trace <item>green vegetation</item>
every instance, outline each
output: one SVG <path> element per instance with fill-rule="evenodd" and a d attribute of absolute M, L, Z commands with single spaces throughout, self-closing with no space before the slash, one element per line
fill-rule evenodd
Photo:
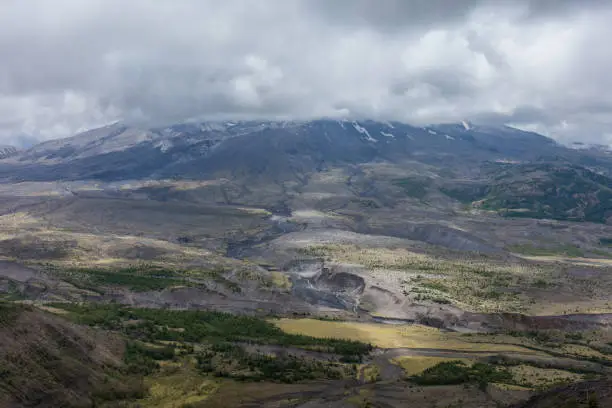
<path fill-rule="evenodd" d="M 612 209 L 612 180 L 607 177 L 578 166 L 551 164 L 545 164 L 504 165 L 496 169 L 496 175 L 481 204 L 484 209 L 496 210 L 506 216 L 540 218 L 576 221 L 604 222 Z"/>
<path fill-rule="evenodd" d="M 431 282 L 423 282 L 421 285 L 422 287 L 442 292 L 446 292 L 448 291 L 448 287 L 442 283 L 434 281 L 429 281 Z"/>
<path fill-rule="evenodd" d="M 575 374 L 587 375 L 593 378 L 598 378 L 602 373 L 600 367 L 587 364 L 567 364 L 551 359 L 542 359 L 528 360 L 518 359 L 510 355 L 496 355 L 488 358 L 488 362 L 500 366 L 511 367 L 520 365 L 524 365 L 542 369 L 556 369 Z M 594 356 L 578 355 L 573 355 L 550 350 L 556 346 L 553 343 L 541 344 L 548 348 L 543 348 L 523 345 L 523 347 L 534 350 L 542 350 L 554 357 L 565 358 L 569 356 L 588 362 L 592 362 L 604 365 L 609 365 L 609 360 L 600 359 Z"/>
<path fill-rule="evenodd" d="M 533 281 L 533 286 L 537 288 L 542 288 L 540 289 L 546 288 L 549 284 L 546 280 L 542 279 L 537 279 Z"/>
<path fill-rule="evenodd" d="M 472 203 L 472 202 L 482 198 L 486 193 L 486 186 L 477 184 L 471 184 L 467 185 L 461 185 L 449 187 L 449 186 L 440 188 L 441 192 L 449 197 L 466 204 Z"/>
<path fill-rule="evenodd" d="M 72 268 L 64 269 L 56 267 L 49 267 L 54 274 L 78 287 L 98 292 L 100 291 L 100 286 L 118 286 L 125 287 L 133 291 L 154 291 L 161 290 L 168 287 L 188 284 L 182 273 L 178 271 L 145 264 L 121 268 L 104 269 L 88 268 Z"/>
<path fill-rule="evenodd" d="M 20 307 L 14 304 L 8 302 L 0 301 L 0 328 L 9 326 L 13 324 L 18 317 L 20 312 Z"/>
<path fill-rule="evenodd" d="M 567 341 L 565 340 L 575 341 L 583 339 L 583 334 L 579 332 L 574 333 L 570 332 L 565 332 L 558 330 L 530 330 L 522 331 L 512 330 L 505 333 L 514 337 L 522 337 L 531 339 L 538 343 L 547 344 L 556 343 L 561 344 Z"/>
<path fill-rule="evenodd" d="M 25 298 L 19 289 L 16 283 L 12 281 L 8 281 L 5 292 L 0 294 L 0 301 L 15 301 L 22 300 Z"/>
<path fill-rule="evenodd" d="M 601 250 L 595 249 L 590 249 L 589 252 L 590 253 L 601 257 L 608 258 L 612 257 L 612 253 L 608 251 Z"/>
<path fill-rule="evenodd" d="M 489 364 L 481 363 L 476 363 L 470 366 L 461 361 L 446 361 L 438 364 L 425 370 L 420 374 L 412 377 L 413 381 L 421 385 L 445 385 L 469 383 L 476 383 L 481 386 L 485 386 L 489 383 L 507 383 L 512 381 L 512 375 L 505 367 L 496 367 Z"/>
<path fill-rule="evenodd" d="M 128 308 L 117 305 L 91 305 L 57 304 L 53 306 L 69 311 L 68 316 L 79 323 L 121 332 L 130 340 L 127 345 L 124 358 L 128 373 L 136 375 L 151 375 L 160 368 L 159 361 L 178 361 L 183 354 L 196 358 L 198 369 L 203 373 L 240 380 L 258 381 L 263 380 L 290 383 L 298 381 L 320 379 L 336 379 L 356 376 L 354 364 L 362 361 L 362 357 L 372 349 L 370 345 L 356 341 L 326 338 L 318 338 L 302 335 L 286 333 L 271 323 L 259 318 L 233 315 L 219 312 L 163 310 Z M 333 353 L 339 357 L 328 360 L 315 357 L 302 357 L 291 355 L 291 351 L 283 347 L 291 347 Z M 265 345 L 275 350 L 274 346 L 280 346 L 278 353 L 266 354 Z M 264 351 L 260 352 L 255 345 L 264 345 Z"/>
<path fill-rule="evenodd" d="M 146 375 L 151 374 L 159 368 L 157 361 L 164 360 L 168 360 L 174 358 L 175 354 L 174 348 L 170 347 L 151 347 L 139 342 L 133 341 L 129 341 L 126 345 L 124 360 L 127 366 L 127 371 L 132 374 L 139 374 Z"/>
<path fill-rule="evenodd" d="M 356 373 L 352 365 L 347 365 L 287 355 L 272 356 L 260 353 L 247 352 L 244 347 L 230 343 L 215 343 L 208 349 L 197 356 L 198 368 L 205 373 L 214 373 L 215 376 L 232 378 L 240 380 L 270 380 L 279 382 L 290 383 L 307 380 L 324 379 L 338 379 L 348 376 L 352 377 Z"/>
<path fill-rule="evenodd" d="M 370 199 L 359 198 L 357 199 L 352 199 L 351 202 L 353 202 L 363 208 L 368 208 L 372 209 L 381 208 L 380 204 L 378 204 L 376 200 Z"/>
<path fill-rule="evenodd" d="M 574 221 L 585 221 L 605 223 L 612 209 L 612 179 L 582 167 L 555 163 L 508 164 L 492 163 L 483 169 L 491 175 L 485 184 L 469 184 L 442 188 L 441 192 L 464 203 L 477 202 L 481 209 L 497 211 L 503 216 L 516 217 L 543 218 Z"/>
<path fill-rule="evenodd" d="M 79 323 L 120 331 L 132 338 L 144 341 L 172 341 L 197 343 L 242 342 L 258 344 L 270 344 L 284 346 L 291 346 L 334 353 L 350 358 L 359 359 L 371 350 L 371 345 L 355 341 L 328 338 L 324 339 L 301 335 L 287 334 L 276 326 L 260 318 L 234 315 L 226 313 L 209 311 L 191 311 L 127 308 L 117 305 L 91 305 L 57 304 L 53 306 L 69 311 L 71 316 Z"/>
<path fill-rule="evenodd" d="M 600 238 L 599 241 L 600 245 L 612 247 L 612 237 L 608 237 L 610 238 Z"/>
<path fill-rule="evenodd" d="M 125 287 L 133 291 L 152 291 L 161 290 L 168 287 L 183 283 L 185 281 L 169 278 L 162 275 L 150 275 L 146 274 L 136 275 L 132 275 L 128 269 L 126 274 L 123 270 L 115 272 L 115 271 L 110 272 L 101 270 L 79 270 L 78 273 L 88 274 L 89 282 L 96 287 L 100 285 L 120 286 Z"/>
<path fill-rule="evenodd" d="M 427 193 L 427 187 L 430 183 L 428 180 L 420 178 L 410 177 L 405 178 L 393 179 L 392 184 L 396 186 L 401 187 L 406 195 L 415 198 L 420 199 L 424 198 Z"/>
<path fill-rule="evenodd" d="M 136 292 L 153 291 L 159 291 L 169 287 L 178 286 L 205 286 L 206 281 L 213 281 L 224 286 L 237 294 L 241 289 L 239 285 L 223 276 L 226 270 L 222 268 L 185 270 L 171 269 L 150 264 L 140 264 L 126 267 L 112 268 L 62 268 L 52 265 L 46 265 L 50 272 L 60 278 L 80 288 L 100 293 L 105 286 L 116 287 L 123 287 Z"/>
<path fill-rule="evenodd" d="M 528 244 L 518 244 L 509 246 L 508 249 L 513 252 L 525 255 L 534 256 L 549 256 L 560 255 L 570 257 L 585 257 L 584 252 L 576 246 L 566 245 L 551 247 L 539 247 Z"/>
<path fill-rule="evenodd" d="M 439 298 L 434 298 L 430 299 L 435 303 L 442 304 L 449 304 L 453 303 L 448 299 L 442 298 L 437 297 Z"/>

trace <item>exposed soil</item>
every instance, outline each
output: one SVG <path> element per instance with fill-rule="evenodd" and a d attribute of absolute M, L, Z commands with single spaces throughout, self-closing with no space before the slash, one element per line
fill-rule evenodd
<path fill-rule="evenodd" d="M 570 407 L 582 408 L 599 407 L 612 407 L 612 380 L 608 379 L 596 381 L 587 381 L 560 387 L 545 392 L 531 398 L 526 402 L 515 405 L 511 408 L 547 408 Z"/>
<path fill-rule="evenodd" d="M 144 391 L 139 380 L 126 378 L 118 369 L 122 366 L 123 341 L 113 335 L 74 325 L 62 319 L 38 310 L 22 306 L 0 304 L 0 365 L 2 372 L 0 379 L 0 406 L 17 407 L 25 407 L 92 406 L 95 396 L 110 395 L 114 394 L 121 397 L 138 395 Z"/>
<path fill-rule="evenodd" d="M 33 269 L 15 262 L 9 261 L 0 261 L 0 276 L 14 281 L 23 283 L 29 280 L 40 276 L 39 272 Z"/>

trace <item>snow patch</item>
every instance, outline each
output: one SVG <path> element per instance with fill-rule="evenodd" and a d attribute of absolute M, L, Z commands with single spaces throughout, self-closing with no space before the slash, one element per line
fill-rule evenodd
<path fill-rule="evenodd" d="M 447 135 L 445 135 L 445 138 L 448 140 L 455 140 L 455 138 L 451 136 Z"/>
<path fill-rule="evenodd" d="M 521 161 L 514 160 L 510 159 L 496 159 L 495 161 L 496 163 L 513 164 L 521 164 Z"/>
<path fill-rule="evenodd" d="M 381 135 L 386 137 L 395 138 L 395 136 L 393 134 L 384 132 L 384 131 L 379 132 L 381 133 Z"/>
<path fill-rule="evenodd" d="M 173 147 L 173 145 L 171 141 L 167 140 L 162 140 L 160 141 L 154 145 L 155 148 L 159 148 L 161 152 L 165 153 L 166 152 L 171 148 Z"/>
<path fill-rule="evenodd" d="M 428 128 L 428 133 L 432 134 L 433 135 L 437 135 L 437 132 L 433 130 L 429 129 Z"/>
<path fill-rule="evenodd" d="M 464 121 L 461 122 L 463 126 L 465 129 L 466 130 L 470 130 L 471 128 L 470 124 L 468 122 Z"/>
<path fill-rule="evenodd" d="M 406 134 L 406 137 L 411 140 L 415 140 L 414 137 L 409 134 Z"/>
<path fill-rule="evenodd" d="M 353 127 L 360 133 L 364 135 L 365 135 L 365 140 L 369 141 L 370 142 L 378 142 L 378 140 L 372 137 L 368 131 L 368 130 L 361 126 L 356 122 L 352 122 Z"/>
<path fill-rule="evenodd" d="M 598 144 L 587 143 L 579 142 L 572 142 L 571 144 L 566 146 L 568 147 L 575 150 L 591 150 L 605 152 L 612 152 L 612 145 Z"/>
<path fill-rule="evenodd" d="M 16 147 L 12 146 L 0 146 L 0 159 L 15 155 L 18 153 L 18 149 Z"/>
<path fill-rule="evenodd" d="M 383 122 L 383 124 L 392 129 L 396 129 L 395 128 L 392 123 L 388 122 Z"/>

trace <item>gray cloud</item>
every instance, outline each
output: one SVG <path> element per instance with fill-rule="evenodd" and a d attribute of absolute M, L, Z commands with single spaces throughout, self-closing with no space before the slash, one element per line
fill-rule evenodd
<path fill-rule="evenodd" d="M 440 24 L 449 25 L 462 23 L 474 9 L 486 3 L 486 0 L 460 0 L 451 2 L 447 0 L 414 0 L 410 1 L 396 0 L 383 0 L 379 1 L 363 0 L 340 0 L 334 1 L 314 0 L 309 3 L 311 12 L 326 19 L 328 24 L 344 24 L 356 26 L 368 25 L 383 30 L 398 30 L 411 31 L 431 27 L 439 26 Z"/>
<path fill-rule="evenodd" d="M 324 116 L 364 117 L 426 123 L 471 119 L 510 123 L 548 133 L 559 139 L 576 139 L 612 143 L 612 52 L 608 51 L 607 40 L 612 34 L 612 3 L 601 0 L 333 0 L 267 0 L 179 0 L 172 2 L 144 0 L 0 0 L 0 143 L 10 142 L 26 134 L 41 138 L 59 137 L 116 120 L 154 125 L 194 118 L 312 118 Z"/>
<path fill-rule="evenodd" d="M 609 8 L 609 1 L 605 0 L 413 0 L 409 1 L 401 0 L 337 0 L 333 1 L 319 0 L 312 0 L 308 2 L 310 12 L 328 19 L 329 24 L 344 24 L 358 26 L 368 25 L 382 31 L 393 30 L 409 31 L 430 28 L 461 26 L 474 13 L 485 12 L 491 16 L 510 13 L 516 18 L 524 20 L 534 20 L 563 17 L 584 11 L 592 12 L 602 8 Z"/>

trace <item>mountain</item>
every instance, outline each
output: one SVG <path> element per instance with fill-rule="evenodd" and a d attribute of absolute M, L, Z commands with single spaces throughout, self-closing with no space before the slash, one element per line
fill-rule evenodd
<path fill-rule="evenodd" d="M 114 124 L 107 126 L 90 130 L 65 139 L 52 140 L 40 143 L 28 149 L 21 154 L 20 160 L 39 160 L 47 162 L 53 162 L 70 161 L 82 158 L 92 157 L 105 154 L 126 150 L 143 143 L 151 142 L 160 136 L 149 131 L 132 128 L 119 124 Z"/>
<path fill-rule="evenodd" d="M 19 151 L 16 147 L 8 145 L 0 145 L 0 159 L 3 159 L 17 155 Z"/>
<path fill-rule="evenodd" d="M 438 173 L 437 178 L 426 176 L 412 177 L 410 183 L 440 187 L 447 197 L 464 202 L 478 202 L 480 208 L 499 211 L 505 215 L 603 222 L 609 217 L 609 192 L 612 158 L 598 151 L 569 149 L 542 135 L 505 126 L 485 126 L 468 123 L 435 125 L 420 127 L 394 122 L 330 120 L 275 122 L 210 122 L 178 124 L 163 128 L 141 129 L 118 123 L 85 132 L 66 139 L 47 141 L 20 152 L 10 150 L 10 156 L 0 161 L 0 179 L 5 182 L 26 181 L 100 181 L 184 179 L 197 180 L 227 180 L 234 184 L 233 189 L 248 191 L 248 186 L 272 186 L 283 191 L 280 201 L 286 199 L 313 175 L 334 168 L 350 169 L 355 166 L 388 164 L 410 174 L 428 168 Z M 359 195 L 366 194 L 391 203 L 400 199 L 382 180 L 374 181 L 354 169 L 352 188 Z M 402 182 L 404 192 L 410 195 L 406 179 Z"/>
<path fill-rule="evenodd" d="M 82 133 L 67 139 L 48 141 L 35 146 L 11 158 L 11 163 L 0 162 L 0 175 L 7 180 L 81 180 L 85 179 L 110 180 L 171 177 L 204 178 L 224 177 L 233 178 L 271 178 L 277 181 L 302 179 L 306 173 L 331 165 L 342 165 L 378 161 L 399 162 L 410 160 L 456 168 L 463 172 L 474 162 L 495 159 L 533 160 L 539 156 L 565 153 L 569 150 L 542 136 L 507 127 L 448 125 L 419 127 L 393 122 L 316 120 L 304 122 L 229 122 L 181 124 L 159 129 L 138 129 L 116 124 Z"/>

